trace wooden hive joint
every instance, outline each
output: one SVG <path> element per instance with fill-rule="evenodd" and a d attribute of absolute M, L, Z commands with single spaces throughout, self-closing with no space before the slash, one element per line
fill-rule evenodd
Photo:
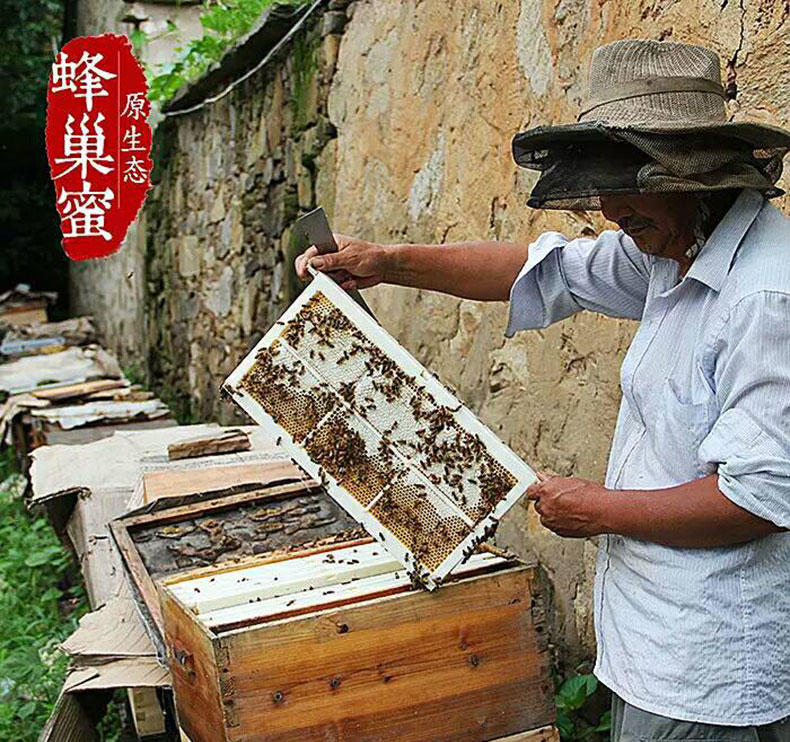
<path fill-rule="evenodd" d="M 235 686 L 231 665 L 230 649 L 227 643 L 220 639 L 215 643 L 215 659 L 219 682 L 219 686 L 225 723 L 228 729 L 239 726 L 239 715 L 236 707 Z"/>

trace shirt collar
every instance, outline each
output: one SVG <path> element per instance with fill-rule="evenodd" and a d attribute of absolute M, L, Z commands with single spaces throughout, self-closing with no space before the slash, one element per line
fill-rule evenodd
<path fill-rule="evenodd" d="M 703 283 L 718 292 L 723 284 L 729 272 L 735 254 L 745 235 L 760 211 L 764 203 L 764 198 L 759 192 L 747 189 L 742 191 L 705 243 L 700 253 L 692 264 L 686 276 Z"/>

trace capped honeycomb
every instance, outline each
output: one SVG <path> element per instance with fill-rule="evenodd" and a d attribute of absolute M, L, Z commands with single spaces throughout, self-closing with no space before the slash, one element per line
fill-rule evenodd
<path fill-rule="evenodd" d="M 284 351 L 280 343 L 275 341 L 270 347 L 261 349 L 258 353 L 254 364 L 244 376 L 239 386 L 246 392 L 297 441 L 303 440 L 327 414 L 336 408 L 339 402 L 336 394 L 305 368 L 305 364 L 296 356 Z"/>
<path fill-rule="evenodd" d="M 411 471 L 396 480 L 385 490 L 370 511 L 414 556 L 416 560 L 430 571 L 436 570 L 455 548 L 461 544 L 469 533 L 469 526 L 460 516 Z"/>
<path fill-rule="evenodd" d="M 319 274 L 227 380 L 225 387 L 256 421 L 271 430 L 288 452 L 309 474 L 326 485 L 328 492 L 403 564 L 410 567 L 430 589 L 483 539 L 491 535 L 499 519 L 535 479 L 534 472 L 509 449 L 330 279 Z"/>

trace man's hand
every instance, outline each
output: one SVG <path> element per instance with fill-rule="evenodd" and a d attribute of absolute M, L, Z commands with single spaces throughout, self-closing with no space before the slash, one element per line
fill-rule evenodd
<path fill-rule="evenodd" d="M 539 474 L 539 481 L 527 489 L 527 497 L 533 501 L 542 525 L 563 537 L 578 538 L 594 536 L 606 532 L 601 517 L 604 510 L 604 503 L 607 493 L 604 487 L 598 484 L 577 478 L 569 478 Z"/>
<path fill-rule="evenodd" d="M 301 280 L 306 281 L 311 279 L 307 269 L 308 264 L 332 277 L 345 290 L 369 288 L 385 280 L 385 272 L 387 251 L 384 246 L 338 234 L 333 234 L 338 247 L 338 253 L 319 255 L 316 247 L 312 246 L 295 259 L 295 270 Z"/>

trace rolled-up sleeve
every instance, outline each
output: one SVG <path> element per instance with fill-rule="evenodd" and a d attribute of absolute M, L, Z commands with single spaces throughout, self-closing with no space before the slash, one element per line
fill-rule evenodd
<path fill-rule="evenodd" d="M 597 239 L 585 238 L 569 240 L 560 233 L 546 232 L 529 246 L 528 259 L 511 287 L 509 319 L 505 335 L 510 337 L 519 330 L 545 327 L 584 309 L 599 312 L 617 318 L 640 319 L 643 312 L 650 275 L 650 259 L 641 253 L 630 238 L 621 231 L 605 231 Z"/>
<path fill-rule="evenodd" d="M 733 308 L 716 345 L 717 354 L 714 378 L 720 415 L 699 448 L 698 454 L 702 466 L 707 469 L 718 468 L 718 485 L 721 492 L 736 504 L 757 516 L 784 528 L 790 527 L 790 294 L 765 291 L 745 297 Z"/>

